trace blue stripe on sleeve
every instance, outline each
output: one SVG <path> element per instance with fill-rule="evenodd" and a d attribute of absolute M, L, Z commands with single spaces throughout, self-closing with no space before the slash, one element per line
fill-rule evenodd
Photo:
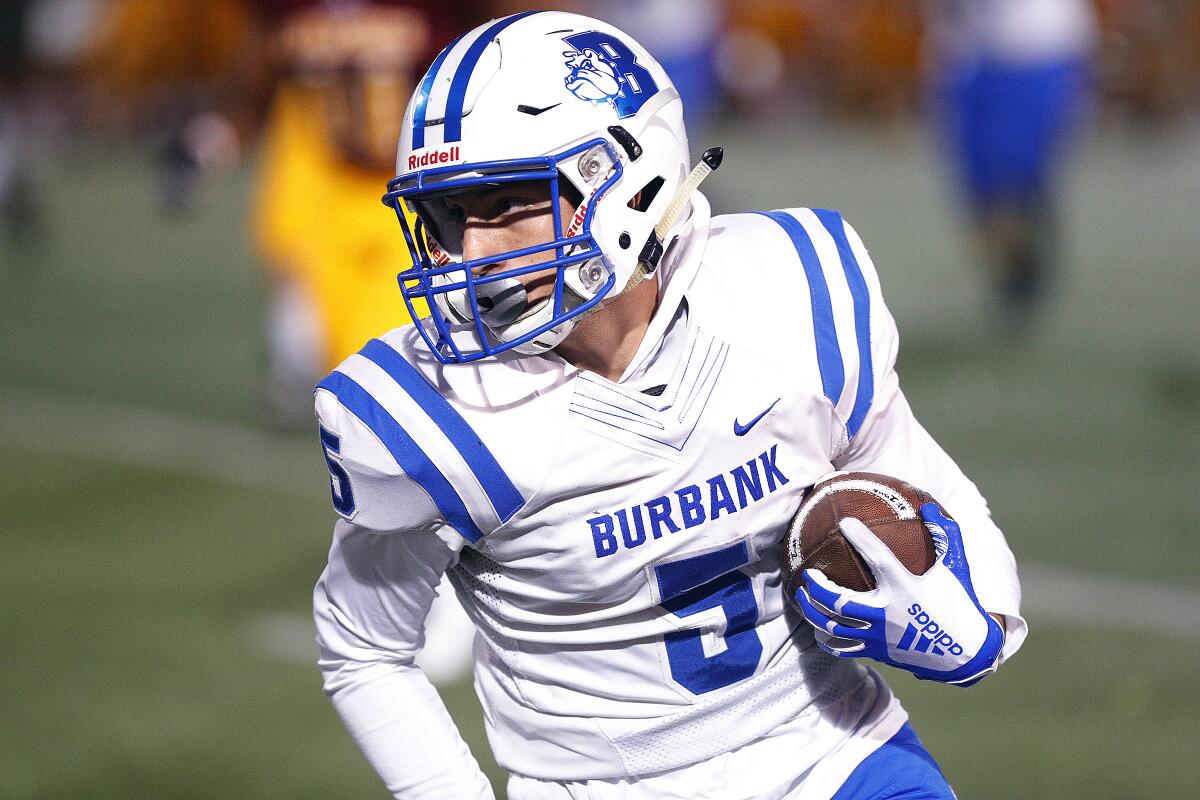
<path fill-rule="evenodd" d="M 425 147 L 425 127 L 427 108 L 429 100 L 437 74 L 449 53 L 463 37 L 459 36 L 440 52 L 433 62 L 421 83 L 414 110 L 412 141 L 411 149 L 415 150 Z"/>
<path fill-rule="evenodd" d="M 373 339 L 359 352 L 380 367 L 407 392 L 438 426 L 458 451 L 479 481 L 501 521 L 505 522 L 524 505 L 525 500 L 490 451 L 460 414 L 428 383 L 422 375 L 395 350 L 379 339 Z"/>
<path fill-rule="evenodd" d="M 358 418 L 377 436 L 395 459 L 400 468 L 427 492 L 449 524 L 468 541 L 476 542 L 484 535 L 476 525 L 458 494 L 437 467 L 396 421 L 370 394 L 351 378 L 339 372 L 334 372 L 321 381 L 316 388 L 329 390 L 337 397 L 340 403 Z"/>
<path fill-rule="evenodd" d="M 523 18 L 539 12 L 534 10 L 509 16 L 499 20 L 477 37 L 472 43 L 457 68 L 450 87 L 444 118 L 445 122 L 444 143 L 460 141 L 464 102 L 470 78 L 474 69 L 486 48 L 500 32 L 512 24 Z"/>
<path fill-rule="evenodd" d="M 848 422 L 848 435 L 852 439 L 860 428 L 873 400 L 874 384 L 870 323 L 870 297 L 868 288 L 860 266 L 847 238 L 844 221 L 839 212 L 821 209 L 814 209 L 815 214 L 834 239 L 852 296 L 857 344 L 859 356 L 858 383 L 855 403 Z"/>
<path fill-rule="evenodd" d="M 845 374 L 834 319 L 829 291 L 819 259 L 805 228 L 796 218 L 784 212 L 774 211 L 770 212 L 756 212 L 771 219 L 781 226 L 791 239 L 805 271 L 810 292 L 817 357 L 824 393 L 836 407 L 839 401 L 845 384 Z"/>

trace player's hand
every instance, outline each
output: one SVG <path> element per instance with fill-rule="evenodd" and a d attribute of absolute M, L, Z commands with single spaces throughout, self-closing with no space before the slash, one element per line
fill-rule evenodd
<path fill-rule="evenodd" d="M 796 599 L 808 621 L 815 627 L 818 646 L 837 657 L 867 657 L 911 672 L 919 678 L 967 686 L 993 672 L 1005 638 L 1000 624 L 981 608 L 975 595 L 958 524 L 943 514 L 935 503 L 925 503 L 920 512 L 935 542 L 936 562 L 924 575 L 914 576 L 861 521 L 847 517 L 839 525 L 844 536 L 866 561 L 876 580 L 876 589 L 859 593 L 837 586 L 818 570 L 806 569 Z"/>

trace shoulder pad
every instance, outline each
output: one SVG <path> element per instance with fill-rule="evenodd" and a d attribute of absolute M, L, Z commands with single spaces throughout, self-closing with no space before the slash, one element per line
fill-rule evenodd
<path fill-rule="evenodd" d="M 884 374 L 893 368 L 897 347 L 894 323 L 883 301 L 875 268 L 859 237 L 837 211 L 799 208 L 758 213 L 774 222 L 785 236 L 786 248 L 799 263 L 807 285 L 814 345 L 822 390 L 845 423 L 849 440 L 854 438 L 871 408 L 876 386 Z"/>
<path fill-rule="evenodd" d="M 340 515 L 375 530 L 409 529 L 446 523 L 471 543 L 498 527 L 524 505 L 525 500 L 478 435 L 451 404 L 401 353 L 380 339 L 374 339 L 316 386 L 316 405 L 334 489 L 334 506 Z M 354 502 L 347 502 L 338 470 L 342 471 Z M 330 442 L 335 437 L 337 450 L 333 453 Z"/>

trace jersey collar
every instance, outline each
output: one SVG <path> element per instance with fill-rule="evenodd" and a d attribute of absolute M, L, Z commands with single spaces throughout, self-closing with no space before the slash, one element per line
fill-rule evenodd
<path fill-rule="evenodd" d="M 690 215 L 681 228 L 678 237 L 668 246 L 658 270 L 659 304 L 638 348 L 622 375 L 620 383 L 639 371 L 644 363 L 657 354 L 669 326 L 676 316 L 679 307 L 700 269 L 709 233 L 711 214 L 710 204 L 698 190 L 692 195 Z"/>

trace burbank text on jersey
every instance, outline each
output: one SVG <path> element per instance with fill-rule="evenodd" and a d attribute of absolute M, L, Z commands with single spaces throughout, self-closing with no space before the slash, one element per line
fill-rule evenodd
<path fill-rule="evenodd" d="M 733 514 L 790 482 L 776 464 L 778 445 L 726 473 L 720 473 L 699 484 L 692 484 L 637 505 L 598 516 L 588 520 L 595 546 L 596 557 L 614 554 L 621 544 L 630 549 L 646 543 L 648 533 L 651 539 L 661 539 L 665 533 L 673 534 L 719 518 L 722 513 Z M 620 534 L 619 540 L 614 531 L 614 518 Z M 759 468 L 761 462 L 764 477 L 760 477 Z"/>
<path fill-rule="evenodd" d="M 971 604 L 908 593 L 879 600 L 916 629 L 901 643 L 902 623 L 882 649 L 937 647 L 950 671 L 977 657 L 972 614 L 1004 615 L 1006 658 L 1024 638 L 1014 560 L 977 489 L 913 418 L 894 371 L 898 338 L 871 258 L 855 230 L 835 211 L 804 208 L 714 216 L 697 186 L 721 161 L 713 148 L 693 167 L 678 94 L 663 67 L 633 38 L 601 21 L 563 12 L 527 12 L 488 22 L 446 45 L 418 84 L 404 118 L 394 178 L 385 195 L 414 263 L 399 275 L 400 291 L 418 323 L 379 335 L 317 385 L 315 403 L 338 523 L 313 601 L 325 691 L 389 790 L 398 798 L 492 798 L 492 790 L 416 663 L 428 611 L 444 575 L 475 625 L 475 679 L 495 760 L 508 772 L 512 799 L 689 796 L 696 785 L 725 800 L 819 798 L 886 795 L 871 775 L 903 774 L 934 798 L 950 790 L 906 723 L 906 712 L 867 660 L 838 652 L 790 603 L 781 589 L 782 538 L 807 489 L 835 469 L 891 473 L 950 500 L 971 565 Z M 906 614 L 918 605 L 949 621 L 953 639 L 932 620 Z"/>

